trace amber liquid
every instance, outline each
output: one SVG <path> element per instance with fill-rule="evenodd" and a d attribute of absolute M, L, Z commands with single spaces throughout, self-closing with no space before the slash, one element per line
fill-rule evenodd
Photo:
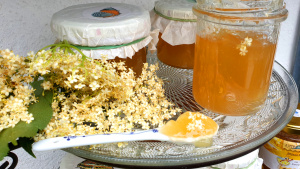
<path fill-rule="evenodd" d="M 136 52 L 134 56 L 132 56 L 132 59 L 128 58 L 123 59 L 123 58 L 116 57 L 116 58 L 111 60 L 109 61 L 121 62 L 119 61 L 124 61 L 127 68 L 131 68 L 135 73 L 136 77 L 139 77 L 141 75 L 144 64 L 145 62 L 146 64 L 146 58 L 147 52 L 146 48 L 143 48 Z"/>
<path fill-rule="evenodd" d="M 270 82 L 270 78 L 273 64 L 276 45 L 263 39 L 262 36 L 254 33 L 250 34 L 242 38 L 228 31 L 220 31 L 218 35 L 213 37 L 208 36 L 204 37 L 197 36 L 196 43 L 193 82 L 193 94 L 198 104 L 207 109 L 220 114 L 234 116 L 238 116 L 251 114 L 257 112 L 265 102 Z M 241 43 L 247 36 L 253 40 L 251 46 L 247 47 L 247 52 L 245 56 L 241 55 L 239 47 Z M 238 34 L 240 32 L 234 32 Z"/>
<path fill-rule="evenodd" d="M 164 63 L 170 66 L 178 68 L 191 69 L 193 69 L 194 61 L 194 56 L 195 44 L 186 44 L 173 46 L 168 43 L 161 38 L 161 32 L 159 35 L 159 41 L 157 45 L 157 55 L 159 60 Z"/>

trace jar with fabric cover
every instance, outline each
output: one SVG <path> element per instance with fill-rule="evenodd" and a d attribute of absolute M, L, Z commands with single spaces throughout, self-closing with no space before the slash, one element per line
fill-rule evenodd
<path fill-rule="evenodd" d="M 57 12 L 52 16 L 51 23 L 51 29 L 56 38 L 60 41 L 66 41 L 71 44 L 80 49 L 85 55 L 94 59 L 101 59 L 104 57 L 109 60 L 114 61 L 124 61 L 127 67 L 133 69 L 137 76 L 141 74 L 143 65 L 146 61 L 146 54 L 147 56 L 146 46 L 151 42 L 152 38 L 150 34 L 151 25 L 149 12 L 141 7 L 129 4 L 115 3 L 92 3 L 88 4 L 82 4 L 68 7 Z"/>
<path fill-rule="evenodd" d="M 155 3 L 155 7 L 151 16 L 152 29 L 159 29 L 159 40 L 157 46 L 157 56 L 160 61 L 172 67 L 188 69 L 193 69 L 194 58 L 194 54 L 196 26 L 196 17 L 192 11 L 192 6 L 197 2 L 194 0 L 160 0 Z"/>

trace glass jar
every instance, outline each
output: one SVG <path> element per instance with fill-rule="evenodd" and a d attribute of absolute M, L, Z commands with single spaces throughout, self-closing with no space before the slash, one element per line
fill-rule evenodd
<path fill-rule="evenodd" d="M 300 169 L 300 111 L 299 108 L 292 119 L 283 130 L 278 133 L 275 137 L 262 147 L 260 149 L 260 157 L 263 158 L 264 163 L 263 166 L 264 169 Z"/>
<path fill-rule="evenodd" d="M 147 56 L 146 46 L 151 42 L 152 38 L 150 35 L 151 24 L 149 12 L 138 6 L 120 3 L 92 3 L 88 4 L 84 4 L 71 6 L 57 12 L 52 16 L 51 25 L 51 29 L 53 33 L 59 41 L 67 41 L 71 44 L 79 48 L 85 55 L 94 59 L 103 59 L 104 56 L 110 61 L 124 61 L 126 67 L 133 69 L 137 76 L 141 75 L 143 65 L 146 61 L 146 54 Z"/>
<path fill-rule="evenodd" d="M 269 87 L 278 36 L 280 23 L 286 19 L 288 13 L 282 0 L 269 0 L 265 1 L 247 0 L 197 0 L 198 4 L 192 8 L 198 18 L 197 25 L 195 55 L 193 81 L 193 94 L 196 102 L 205 108 L 219 114 L 234 116 L 242 116 L 255 113 L 261 109 L 266 99 Z"/>
<path fill-rule="evenodd" d="M 152 15 L 152 27 L 155 29 L 159 29 L 160 33 L 159 36 L 159 40 L 157 46 L 157 56 L 160 61 L 170 66 L 178 68 L 189 69 L 193 69 L 195 42 L 196 18 L 192 11 L 192 6 L 197 3 L 193 0 L 160 0 L 156 2 L 154 10 L 155 14 Z"/>

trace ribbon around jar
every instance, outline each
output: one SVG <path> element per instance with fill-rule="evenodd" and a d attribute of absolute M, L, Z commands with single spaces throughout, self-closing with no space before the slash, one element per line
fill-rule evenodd
<path fill-rule="evenodd" d="M 132 42 L 120 45 L 110 46 L 102 46 L 94 47 L 84 46 L 72 45 L 79 49 L 87 56 L 94 59 L 102 59 L 102 56 L 104 56 L 108 59 L 114 59 L 118 56 L 120 58 L 132 58 L 133 55 L 141 49 L 147 46 L 148 44 L 148 50 L 152 51 L 151 52 L 156 50 L 156 45 L 158 41 L 158 36 L 159 30 L 155 30 L 151 31 L 149 36 L 136 40 Z"/>
<path fill-rule="evenodd" d="M 145 36 L 144 38 L 139 39 L 131 42 L 129 43 L 119 45 L 103 46 L 98 46 L 92 47 L 86 46 L 82 46 L 72 45 L 74 46 L 78 48 L 78 49 L 85 50 L 92 50 L 103 49 L 107 50 L 110 49 L 114 49 L 126 46 L 130 46 L 130 45 L 138 43 L 144 40 L 145 38 L 146 40 Z"/>
<path fill-rule="evenodd" d="M 169 20 L 171 20 L 183 22 L 195 22 L 198 20 L 194 19 L 183 19 L 175 18 L 164 15 L 163 14 L 159 12 L 154 8 L 153 11 L 158 15 Z"/>

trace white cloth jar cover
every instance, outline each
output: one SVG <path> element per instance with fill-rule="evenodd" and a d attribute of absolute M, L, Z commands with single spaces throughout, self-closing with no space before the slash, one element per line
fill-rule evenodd
<path fill-rule="evenodd" d="M 162 34 L 161 38 L 168 43 L 174 46 L 176 45 L 189 44 L 194 44 L 196 36 L 196 21 L 197 17 L 192 13 L 192 7 L 196 4 L 196 0 L 160 0 L 155 3 L 155 7 L 153 11 L 151 11 L 151 21 L 153 29 L 159 29 L 161 34 Z"/>
<path fill-rule="evenodd" d="M 136 52 L 150 43 L 151 39 L 150 33 L 151 25 L 149 12 L 141 7 L 133 5 L 120 3 L 89 3 L 91 4 L 86 4 L 71 6 L 57 12 L 52 16 L 51 23 L 51 29 L 56 38 L 61 41 L 65 40 L 74 45 L 90 47 L 109 46 L 114 46 L 127 44 L 140 39 L 143 39 L 135 44 L 125 45 L 119 48 L 93 49 L 86 49 L 82 50 L 85 55 L 96 59 L 100 59 L 101 55 L 105 55 L 108 59 L 113 59 L 117 56 L 121 58 L 131 58 Z"/>

